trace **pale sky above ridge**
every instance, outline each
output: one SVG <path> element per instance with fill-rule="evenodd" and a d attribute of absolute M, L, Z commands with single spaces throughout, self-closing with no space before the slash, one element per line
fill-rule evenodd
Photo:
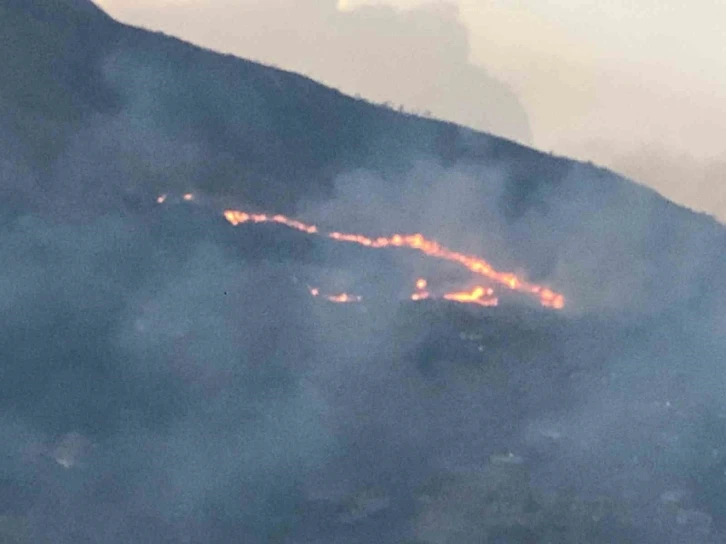
<path fill-rule="evenodd" d="M 385 100 L 507 136 L 542 149 L 610 166 L 651 186 L 672 199 L 726 219 L 726 106 L 726 32 L 721 29 L 726 16 L 726 3 L 715 0 L 459 0 L 432 2 L 417 0 L 99 0 L 98 4 L 121 21 L 165 32 L 210 48 L 296 70 L 346 92 L 379 101 Z M 519 107 L 527 113 L 529 135 L 516 113 Z"/>

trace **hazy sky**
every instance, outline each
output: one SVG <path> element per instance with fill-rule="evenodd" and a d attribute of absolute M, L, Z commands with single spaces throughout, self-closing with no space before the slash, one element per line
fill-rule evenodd
<path fill-rule="evenodd" d="M 99 4 L 120 20 L 172 34 L 201 45 L 301 72 L 349 93 L 397 104 L 510 137 L 544 150 L 592 160 L 639 179 L 679 202 L 726 218 L 726 157 L 723 133 L 726 126 L 726 37 L 721 22 L 726 20 L 726 3 L 717 0 L 452 0 L 435 3 L 412 0 L 98 0 Z"/>

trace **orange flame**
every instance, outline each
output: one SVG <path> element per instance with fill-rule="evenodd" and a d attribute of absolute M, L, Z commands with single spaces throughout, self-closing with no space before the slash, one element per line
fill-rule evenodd
<path fill-rule="evenodd" d="M 498 272 L 486 261 L 478 257 L 453 251 L 432 240 L 428 240 L 421 234 L 404 235 L 396 234 L 390 237 L 370 238 L 362 235 L 337 232 L 321 233 L 317 227 L 293 220 L 281 215 L 252 214 L 236 210 L 226 210 L 223 215 L 233 226 L 248 222 L 260 223 L 265 222 L 274 222 L 310 234 L 320 234 L 336 241 L 352 243 L 371 248 L 386 248 L 393 247 L 413 249 L 421 252 L 428 256 L 459 264 L 476 274 L 503 285 L 512 290 L 537 297 L 542 306 L 549 308 L 562 309 L 566 303 L 563 295 L 545 287 L 527 282 L 508 272 Z"/>
<path fill-rule="evenodd" d="M 491 307 L 498 305 L 498 299 L 492 295 L 494 295 L 493 289 L 480 286 L 477 286 L 469 292 L 462 292 L 448 293 L 444 295 L 444 299 L 464 303 L 471 303 L 478 304 L 482 306 Z"/>
<path fill-rule="evenodd" d="M 308 289 L 311 295 L 315 297 L 322 297 L 331 302 L 338 303 L 351 303 L 362 302 L 363 298 L 361 296 L 344 293 L 333 295 L 321 295 L 320 290 L 316 288 L 309 287 Z"/>
<path fill-rule="evenodd" d="M 318 234 L 318 227 L 311 225 L 307 225 L 299 221 L 293 220 L 281 215 L 270 216 L 265 214 L 252 214 L 236 210 L 225 210 L 224 215 L 225 219 L 234 226 L 248 222 L 260 223 L 271 222 L 281 224 L 290 228 L 310 234 Z"/>
<path fill-rule="evenodd" d="M 337 295 L 332 295 L 326 296 L 327 300 L 333 302 L 340 303 L 361 302 L 363 297 L 356 295 L 350 295 L 346 293 L 344 293 Z"/>
<path fill-rule="evenodd" d="M 411 300 L 416 301 L 424 300 L 429 298 L 431 294 L 427 291 L 428 281 L 420 277 L 416 282 L 416 292 L 411 295 Z"/>
<path fill-rule="evenodd" d="M 534 296 L 544 308 L 563 309 L 566 301 L 563 295 L 545 287 L 527 282 L 519 278 L 513 273 L 496 271 L 487 261 L 478 257 L 457 252 L 447 248 L 432 240 L 428 240 L 422 234 L 395 234 L 389 237 L 370 238 L 363 235 L 337 232 L 322 233 L 316 225 L 311 225 L 292 219 L 280 214 L 273 215 L 245 212 L 238 210 L 229 209 L 224 211 L 224 218 L 234 226 L 249 222 L 256 223 L 276 223 L 309 234 L 317 234 L 337 241 L 352 243 L 371 248 L 387 248 L 392 247 L 413 249 L 431 257 L 458 264 L 472 272 L 502 285 L 511 290 Z M 459 292 L 444 294 L 443 298 L 454 301 L 479 304 L 485 306 L 496 306 L 498 301 L 490 287 L 475 286 L 470 292 Z M 416 292 L 411 296 L 411 300 L 424 300 L 432 296 L 427 289 L 428 284 L 425 279 L 421 278 L 416 281 Z M 326 295 L 323 297 L 333 302 L 359 302 L 363 299 L 358 296 L 344 293 L 339 295 Z M 186 202 L 195 200 L 195 195 L 191 193 L 184 193 L 183 198 Z M 162 204 L 167 200 L 168 194 L 162 194 L 157 199 L 157 203 Z M 310 291 L 313 296 L 320 296 L 320 290 L 311 288 Z"/>

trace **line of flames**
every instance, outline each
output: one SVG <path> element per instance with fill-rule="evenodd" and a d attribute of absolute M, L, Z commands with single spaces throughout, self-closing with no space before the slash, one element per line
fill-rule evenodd
<path fill-rule="evenodd" d="M 432 240 L 428 240 L 422 234 L 396 234 L 390 237 L 371 238 L 358 234 L 350 234 L 338 232 L 322 232 L 317 226 L 304 223 L 279 214 L 273 215 L 246 212 L 230 209 L 224 211 L 224 217 L 231 224 L 235 226 L 245 223 L 276 223 L 305 233 L 318 235 L 342 242 L 352 243 L 371 248 L 406 248 L 418 251 L 430 257 L 459 264 L 475 274 L 484 277 L 509 289 L 536 297 L 544 308 L 562 309 L 565 304 L 565 296 L 548 288 L 522 280 L 512 273 L 496 271 L 488 262 L 478 257 L 457 252 L 447 248 Z M 486 306 L 495 306 L 498 301 L 493 296 L 493 289 L 477 285 L 470 291 L 444 294 L 444 299 L 468 303 L 474 303 Z M 422 279 L 417 282 L 417 291 L 411 298 L 415 300 L 422 300 L 431 296 L 426 290 L 426 282 Z M 350 302 L 360 300 L 354 295 L 340 294 L 325 297 L 335 302 Z M 320 295 L 319 290 L 316 294 L 311 292 L 315 297 Z"/>
<path fill-rule="evenodd" d="M 416 301 L 426 300 L 430 298 L 440 298 L 461 303 L 468 303 L 488 307 L 493 307 L 498 305 L 498 300 L 494 295 L 494 289 L 478 286 L 469 291 L 446 293 L 439 297 L 434 297 L 427 289 L 427 281 L 422 278 L 416 281 L 416 290 L 410 297 L 411 300 Z M 363 297 L 359 295 L 355 295 L 347 293 L 333 294 L 323 294 L 318 287 L 308 287 L 309 293 L 314 297 L 321 297 L 331 302 L 340 303 L 348 303 L 363 302 Z"/>

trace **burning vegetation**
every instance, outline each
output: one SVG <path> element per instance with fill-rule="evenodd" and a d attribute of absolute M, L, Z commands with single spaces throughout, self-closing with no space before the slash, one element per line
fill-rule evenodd
<path fill-rule="evenodd" d="M 431 258 L 456 264 L 485 279 L 492 284 L 497 284 L 507 289 L 533 297 L 544 307 L 559 310 L 565 307 L 565 299 L 563 295 L 546 287 L 525 281 L 513 273 L 496 271 L 486 260 L 479 257 L 454 251 L 420 234 L 395 234 L 389 237 L 369 237 L 359 234 L 334 231 L 327 232 L 314 225 L 309 224 L 278 214 L 252 213 L 234 209 L 228 209 L 223 212 L 226 221 L 235 226 L 246 223 L 275 223 L 311 235 L 321 236 L 339 242 L 354 244 L 373 249 L 399 248 L 417 251 Z M 432 293 L 426 279 L 420 277 L 415 284 L 416 289 L 409 299 L 416 301 L 435 298 L 489 307 L 498 305 L 499 301 L 492 286 L 488 285 L 474 285 L 462 290 L 450 292 Z M 362 296 L 346 293 L 322 294 L 318 287 L 308 287 L 312 296 L 324 298 L 331 302 L 341 303 L 362 302 Z M 194 194 L 187 193 L 182 196 L 184 201 L 191 202 L 195 200 Z M 167 194 L 157 197 L 157 202 L 162 205 L 167 199 Z"/>

